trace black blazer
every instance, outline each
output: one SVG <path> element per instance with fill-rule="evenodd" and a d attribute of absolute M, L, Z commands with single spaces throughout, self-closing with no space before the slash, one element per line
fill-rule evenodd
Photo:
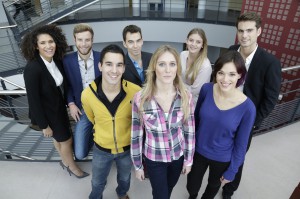
<path fill-rule="evenodd" d="M 144 82 L 142 82 L 138 73 L 135 67 L 128 54 L 127 52 L 125 59 L 125 71 L 123 75 L 123 77 L 124 79 L 129 81 L 140 86 L 141 87 Z M 147 52 L 141 52 L 141 53 L 143 68 L 144 77 L 146 78 L 146 71 L 149 65 L 150 60 L 152 56 L 152 54 Z"/>
<path fill-rule="evenodd" d="M 256 107 L 256 117 L 255 121 L 254 126 L 259 127 L 264 118 L 266 118 L 274 108 L 277 102 L 280 91 L 281 83 L 281 66 L 280 62 L 277 58 L 260 47 L 258 47 L 255 53 L 248 70 L 244 86 L 243 93 L 247 96 L 252 100 Z M 234 45 L 229 48 L 229 50 L 235 50 L 237 51 L 240 46 L 238 45 Z"/>
<path fill-rule="evenodd" d="M 58 122 L 64 122 L 66 114 L 66 107 L 64 99 L 61 91 L 56 85 L 55 81 L 46 67 L 43 61 L 39 55 L 36 55 L 36 60 L 31 61 L 27 63 L 24 72 L 24 78 L 27 94 L 29 106 L 30 117 L 33 124 L 37 124 L 41 129 L 45 129 L 48 125 L 52 128 L 51 126 Z M 63 70 L 61 61 L 55 61 L 55 62 L 63 77 L 65 81 L 65 76 Z"/>

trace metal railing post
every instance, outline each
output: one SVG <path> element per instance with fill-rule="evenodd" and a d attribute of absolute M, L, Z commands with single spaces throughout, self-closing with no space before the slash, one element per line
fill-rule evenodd
<path fill-rule="evenodd" d="M 295 118 L 298 111 L 300 111 L 300 99 L 298 99 L 298 102 L 296 107 L 291 117 L 290 123 L 292 123 L 294 120 L 295 122 Z"/>
<path fill-rule="evenodd" d="M 9 40 L 10 44 L 12 48 L 12 53 L 13 51 L 14 56 L 16 59 L 16 61 L 19 69 L 21 67 L 19 61 L 19 59 L 17 59 L 17 55 L 14 44 L 12 41 L 10 36 L 8 30 L 6 30 Z M 21 39 L 19 35 L 18 34 L 18 38 L 16 38 L 18 45 L 20 43 Z"/>
<path fill-rule="evenodd" d="M 13 104 L 11 99 L 9 95 L 7 96 L 6 94 L 5 97 L 7 101 L 10 108 L 11 113 L 15 120 L 19 120 L 19 119 L 16 112 Z M 7 90 L 5 83 L 2 79 L 1 82 L 1 83 L 3 90 Z"/>

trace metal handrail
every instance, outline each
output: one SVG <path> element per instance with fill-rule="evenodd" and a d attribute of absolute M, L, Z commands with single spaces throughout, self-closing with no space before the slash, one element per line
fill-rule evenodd
<path fill-rule="evenodd" d="M 282 72 L 286 72 L 292 70 L 296 70 L 300 68 L 300 65 L 295 65 L 297 66 L 293 66 L 282 68 Z M 287 94 L 295 92 L 300 91 L 300 89 L 297 89 L 289 91 L 283 93 L 283 92 L 279 95 L 278 99 L 281 100 L 283 97 L 283 95 L 287 95 Z M 281 84 L 291 83 L 292 82 L 299 81 L 299 79 L 295 79 L 293 80 L 289 80 L 281 82 Z"/>
<path fill-rule="evenodd" d="M 74 13 L 91 5 L 97 2 L 101 1 L 103 0 L 95 0 L 91 2 L 77 8 L 59 17 L 58 17 L 51 21 L 46 24 L 51 24 L 69 15 Z M 10 16 L 10 19 L 13 24 L 12 25 L 2 26 L 0 28 L 4 29 L 18 27 L 18 25 L 14 18 Z M 9 1 L 9 3 L 5 5 L 3 4 L 7 2 L 8 1 L 4 1 L 2 2 L 4 10 L 6 11 L 7 15 L 9 15 L 8 12 L 7 7 L 11 6 L 17 1 L 15 1 L 11 3 Z M 49 15 L 50 13 L 50 17 L 53 17 L 53 15 L 51 15 L 51 12 L 48 12 Z M 41 22 L 42 21 L 37 21 L 37 23 Z M 36 25 L 35 23 L 32 25 Z M 74 4 L 73 5 L 74 7 Z"/>
<path fill-rule="evenodd" d="M 4 91 L 0 91 L 0 95 L 26 95 L 27 94 L 26 90 L 9 90 L 11 91 L 7 90 L 2 90 Z"/>
<path fill-rule="evenodd" d="M 299 110 L 300 100 L 298 99 L 292 99 L 294 100 L 282 103 L 278 103 L 271 114 L 266 118 L 262 124 L 261 128 L 254 132 L 255 136 L 263 134 L 275 129 L 288 125 L 294 122 L 299 121 L 299 113 L 296 111 Z M 27 140 L 32 136 L 23 132 L 19 142 L 15 142 L 10 137 L 8 141 L 12 143 L 8 147 L 0 148 L 0 157 L 3 157 L 7 159 L 20 158 L 18 159 L 29 161 L 39 161 L 41 157 L 46 157 L 46 161 L 50 155 L 52 158 L 52 153 L 47 155 L 40 155 L 42 150 L 44 154 L 44 144 L 38 144 L 38 147 L 31 147 L 30 150 L 21 150 L 17 149 L 20 148 L 26 143 L 27 148 L 27 143 L 36 142 L 35 138 L 29 141 Z M 12 116 L 5 116 L 9 118 L 7 121 L 28 125 L 30 125 L 30 121 L 28 118 L 28 112 L 29 110 L 27 104 L 15 103 L 19 98 L 12 95 L 11 99 L 15 101 L 11 102 L 12 106 L 8 105 L 4 102 L 0 109 L 7 109 L 4 115 L 9 114 Z M 0 76 L 0 80 L 7 82 L 23 90 L 9 90 L 0 91 L 0 94 L 6 95 L 5 94 L 9 95 L 26 94 L 25 88 L 6 79 Z M 300 66 L 293 66 L 289 67 L 286 67 L 284 71 L 295 70 L 299 69 Z M 20 102 L 27 102 L 26 96 L 22 96 Z M 298 88 L 292 92 L 298 92 L 299 90 Z M 14 111 L 18 118 L 14 117 Z M 20 147 L 18 147 L 14 147 L 20 143 Z M 285 115 L 286 111 L 289 111 L 287 115 Z M 42 140 L 42 136 L 37 139 Z M 38 152 L 37 152 L 35 156 L 36 148 Z"/>
<path fill-rule="evenodd" d="M 5 6 L 10 6 L 19 1 L 20 0 L 16 0 L 12 2 L 8 1 L 4 1 L 2 2 L 3 4 L 7 2 L 9 3 Z"/>
<path fill-rule="evenodd" d="M 36 160 L 34 159 L 26 156 L 20 155 L 18 154 L 10 151 L 6 151 L 1 148 L 0 147 L 0 152 L 1 152 L 7 155 L 8 156 L 14 156 L 22 159 L 29 160 Z M 11 159 L 10 157 L 9 159 Z"/>
<path fill-rule="evenodd" d="M 289 71 L 290 70 L 299 69 L 300 67 L 300 65 L 295 65 L 297 66 L 293 66 L 282 68 L 282 72 Z"/>
<path fill-rule="evenodd" d="M 25 34 L 26 30 L 31 28 L 37 25 L 38 26 L 42 24 L 48 24 L 56 22 L 61 19 L 69 15 L 76 13 L 76 12 L 99 2 L 105 1 L 103 0 L 93 0 L 89 4 L 84 1 L 65 1 L 64 8 L 66 9 L 60 9 L 56 10 L 51 8 L 52 7 L 48 8 L 48 5 L 52 5 L 50 0 L 47 0 L 40 3 L 46 5 L 45 8 L 43 6 L 41 7 L 46 10 L 43 11 L 44 14 L 39 17 L 29 21 L 24 20 L 23 19 L 24 23 L 17 23 L 10 15 L 10 23 L 15 25 L 11 26 L 13 27 L 17 26 L 17 29 L 21 35 Z M 219 0 L 209 1 L 206 2 L 214 2 L 209 5 L 215 7 L 216 3 L 220 4 L 214 9 L 219 12 L 223 6 L 221 5 Z M 173 4 L 182 5 L 184 10 L 180 11 L 184 14 L 188 12 L 186 7 L 187 3 L 186 1 L 180 2 L 175 2 L 175 0 Z M 13 3 L 6 1 L 2 2 L 4 10 L 8 13 L 8 7 L 12 6 Z M 149 3 L 149 1 L 139 1 L 140 7 L 143 3 L 145 5 Z M 127 8 L 129 4 L 123 1 L 124 2 L 120 4 L 124 6 L 122 8 Z M 240 8 L 242 4 L 239 2 L 234 2 L 236 7 Z M 114 5 L 113 1 L 108 1 L 107 5 Z M 173 2 L 170 0 L 170 9 L 172 8 Z M 219 16 L 217 16 L 216 23 L 219 23 Z M 100 11 L 105 10 L 100 8 L 99 12 Z M 171 15 L 166 18 L 172 18 Z M 137 17 L 133 15 L 129 17 Z M 224 23 L 228 24 L 228 20 Z M 232 22 L 229 22 L 233 26 Z M 85 5 L 80 4 L 84 3 Z M 171 10 L 167 12 L 171 12 Z M 147 18 L 150 16 L 146 16 Z M 195 12 L 197 11 L 192 11 Z"/>
<path fill-rule="evenodd" d="M 76 12 L 89 6 L 101 0 L 96 0 L 94 1 L 93 1 L 85 5 L 73 10 L 72 11 L 65 14 L 47 23 L 50 24 L 51 24 L 67 16 Z"/>
<path fill-rule="evenodd" d="M 2 80 L 12 85 L 17 87 L 18 88 L 23 90 L 6 90 L 0 91 L 0 94 L 3 95 L 22 95 L 26 94 L 26 88 L 12 82 L 2 77 L 0 77 L 0 80 Z M 299 69 L 300 67 L 300 65 L 295 65 L 297 66 L 293 66 L 282 68 L 282 72 L 285 72 L 291 70 Z M 288 94 L 286 93 L 283 93 L 280 95 L 284 94 Z M 279 99 L 283 98 L 281 97 L 283 96 L 279 97 Z M 296 91 L 299 90 L 298 88 Z"/>
<path fill-rule="evenodd" d="M 15 24 L 11 25 L 3 26 L 0 27 L 0 29 L 5 29 L 17 27 L 16 21 Z"/>
<path fill-rule="evenodd" d="M 10 84 L 19 88 L 20 89 L 21 89 L 25 90 L 26 93 L 26 88 L 21 86 L 6 79 L 2 77 L 0 77 L 0 81 L 1 80 Z"/>

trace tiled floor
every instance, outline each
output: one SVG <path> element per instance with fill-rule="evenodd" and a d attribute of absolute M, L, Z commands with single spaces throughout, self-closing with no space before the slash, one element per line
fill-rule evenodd
<path fill-rule="evenodd" d="M 232 199 L 288 199 L 293 190 L 300 180 L 300 121 L 289 126 L 253 138 L 252 144 L 246 158 L 244 173 L 240 187 Z M 90 184 L 91 176 L 84 179 L 77 179 L 68 175 L 68 173 L 59 166 L 58 162 L 31 162 L 9 161 L 0 161 L 0 199 L 87 199 L 91 188 Z M 130 192 L 131 199 L 152 199 L 150 184 L 148 180 L 141 182 L 137 181 L 132 172 L 132 178 Z M 116 199 L 115 189 L 116 185 L 116 172 L 114 167 L 110 174 L 104 194 L 104 199 Z M 185 186 L 187 177 L 182 175 L 172 194 L 172 199 L 187 199 L 188 195 Z M 91 162 L 80 162 L 79 165 L 86 171 L 91 172 Z M 203 186 L 200 195 L 204 190 L 207 178 L 204 178 Z M 216 197 L 216 199 L 221 199 L 221 190 Z"/>

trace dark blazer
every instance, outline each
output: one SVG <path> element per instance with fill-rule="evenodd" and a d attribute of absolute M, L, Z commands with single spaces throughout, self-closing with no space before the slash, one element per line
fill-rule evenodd
<path fill-rule="evenodd" d="M 259 127 L 264 118 L 266 118 L 274 108 L 277 102 L 280 91 L 281 83 L 281 66 L 280 62 L 277 58 L 260 47 L 258 47 L 255 53 L 248 70 L 244 86 L 243 93 L 247 96 L 252 100 L 256 107 L 256 117 L 255 121 L 254 126 Z M 238 50 L 239 45 L 234 45 L 229 48 L 229 50 Z"/>
<path fill-rule="evenodd" d="M 54 128 L 58 121 L 58 123 L 68 126 L 68 122 L 66 108 L 65 103 L 62 92 L 60 90 L 56 85 L 55 81 L 48 70 L 41 57 L 37 54 L 35 60 L 28 62 L 24 70 L 24 78 L 27 94 L 29 106 L 29 116 L 31 119 L 33 124 L 37 124 L 41 129 L 45 129 L 48 125 L 52 128 Z M 63 76 L 64 78 L 64 73 L 62 63 L 58 61 L 54 61 Z"/>
<path fill-rule="evenodd" d="M 83 108 L 82 107 L 81 102 L 81 93 L 83 90 L 82 80 L 80 72 L 80 67 L 78 61 L 78 54 L 79 53 L 76 52 L 65 55 L 65 56 L 63 60 L 63 64 L 66 76 L 68 81 L 67 100 L 68 103 L 73 102 L 74 102 L 79 109 Z M 95 78 L 97 78 L 100 74 L 98 64 L 100 60 L 100 52 L 94 51 L 93 50 L 94 64 Z"/>
<path fill-rule="evenodd" d="M 125 59 L 125 71 L 123 75 L 123 77 L 124 79 L 140 86 L 141 87 L 144 82 L 142 82 L 138 73 L 135 67 L 128 54 L 127 52 Z M 146 71 L 149 65 L 150 60 L 152 56 L 152 54 L 147 52 L 141 52 L 141 53 L 143 68 L 144 77 L 146 78 Z"/>

